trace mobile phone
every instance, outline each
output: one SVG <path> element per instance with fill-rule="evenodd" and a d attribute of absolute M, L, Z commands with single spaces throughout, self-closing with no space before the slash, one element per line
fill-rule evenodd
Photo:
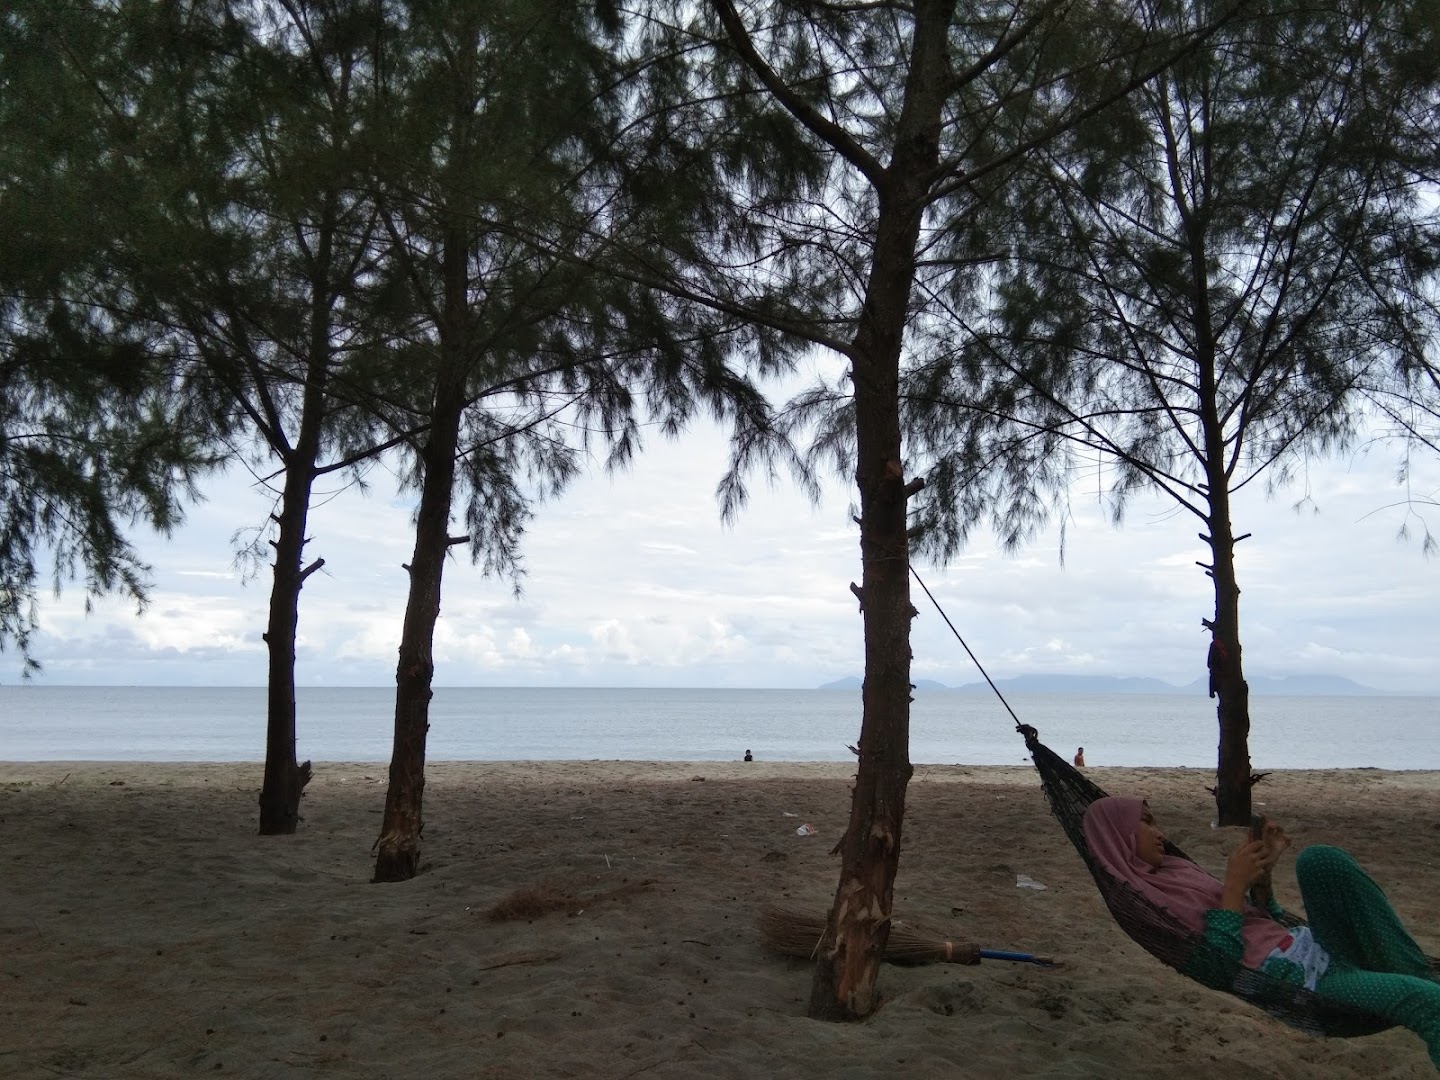
<path fill-rule="evenodd" d="M 1250 830 L 1250 839 L 1254 841 L 1264 840 L 1264 833 L 1267 820 L 1266 816 L 1262 814 L 1258 814 L 1251 817 Z"/>

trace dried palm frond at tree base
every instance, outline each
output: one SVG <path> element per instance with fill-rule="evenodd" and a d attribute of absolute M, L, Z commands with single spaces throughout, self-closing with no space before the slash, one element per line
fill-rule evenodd
<path fill-rule="evenodd" d="M 977 964 L 981 963 L 981 949 L 972 943 L 953 940 L 940 931 L 892 918 L 890 931 L 883 957 L 884 962 L 905 965 L 917 965 L 934 963 Z M 826 928 L 826 917 L 768 905 L 760 909 L 757 921 L 765 947 L 783 955 L 811 959 L 816 956 Z"/>

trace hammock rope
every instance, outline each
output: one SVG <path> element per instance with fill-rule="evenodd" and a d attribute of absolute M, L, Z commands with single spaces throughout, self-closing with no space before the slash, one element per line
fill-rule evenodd
<path fill-rule="evenodd" d="M 1081 827 L 1087 806 L 1107 793 L 1040 741 L 1037 729 L 1021 722 L 912 564 L 912 574 L 1015 722 L 1036 767 L 1049 808 L 1089 870 L 1114 921 L 1129 937 L 1166 965 L 1211 988 L 1234 995 L 1296 1029 L 1315 1036 L 1348 1037 L 1371 1035 L 1395 1026 L 1392 1020 L 1339 1003 L 1299 986 L 1246 967 L 1204 941 L 1204 937 L 1122 881 L 1109 874 L 1090 851 Z M 1280 921 L 1289 928 L 1306 925 L 1301 917 L 1285 911 Z M 1167 839 L 1166 854 L 1194 861 Z M 1431 967 L 1440 972 L 1440 961 L 1430 957 Z"/>

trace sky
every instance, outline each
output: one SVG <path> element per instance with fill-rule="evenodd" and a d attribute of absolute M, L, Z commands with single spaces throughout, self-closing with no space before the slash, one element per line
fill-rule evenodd
<path fill-rule="evenodd" d="M 437 686 L 810 687 L 863 672 L 862 624 L 847 583 L 861 578 L 851 485 L 837 478 L 817 507 L 787 481 L 770 490 L 760 481 L 734 526 L 722 525 L 714 490 L 726 459 L 722 432 L 703 425 L 673 442 L 656 437 L 628 471 L 610 476 L 597 466 L 558 498 L 538 507 L 524 542 L 525 570 L 518 599 L 508 582 L 484 577 L 459 547 L 447 566 L 435 646 Z M 1410 540 L 1396 537 L 1405 519 L 1392 449 L 1380 447 L 1308 469 L 1303 482 L 1271 497 L 1246 489 L 1231 513 L 1237 532 L 1254 534 L 1238 546 L 1242 638 L 1248 675 L 1332 674 L 1383 690 L 1440 692 L 1440 560 L 1423 556 L 1414 518 Z M 1214 611 L 1198 521 L 1157 500 L 1137 500 L 1117 530 L 1096 498 L 1097 474 L 1077 475 L 1062 563 L 1058 528 L 1015 555 L 1004 555 L 984 531 L 949 565 L 916 567 L 992 678 L 1031 673 L 1148 676 L 1183 685 L 1203 675 L 1208 638 L 1199 621 Z M 235 561 L 234 533 L 263 523 L 271 503 L 246 474 L 217 477 L 171 538 L 137 532 L 138 549 L 153 568 L 151 600 L 143 615 L 119 599 L 100 600 L 87 615 L 79 589 L 41 597 L 40 685 L 264 685 L 267 574 L 247 578 Z M 302 593 L 297 681 L 302 685 L 392 686 L 412 539 L 410 501 L 399 499 L 384 468 L 372 473 L 370 494 L 329 491 L 312 514 L 310 556 L 326 559 Z M 916 588 L 912 676 L 958 686 L 981 678 L 940 617 Z M 1421 500 L 1440 496 L 1440 463 L 1422 459 L 1410 491 Z M 14 650 L 0 654 L 0 681 L 16 682 L 21 671 Z"/>

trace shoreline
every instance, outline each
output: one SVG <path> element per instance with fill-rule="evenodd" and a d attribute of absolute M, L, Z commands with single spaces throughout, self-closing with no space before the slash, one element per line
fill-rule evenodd
<path fill-rule="evenodd" d="M 402 885 L 368 883 L 388 773 L 385 762 L 318 762 L 294 837 L 257 837 L 260 762 L 0 762 L 0 981 L 0 1015 L 9 1033 L 0 1066 L 7 1077 L 167 1078 L 198 1075 L 469 1078 L 851 1076 L 1134 1078 L 1154 1076 L 1374 1080 L 1435 1076 L 1419 1039 L 1402 1029 L 1356 1040 L 1306 1038 L 1242 1003 L 1186 980 L 1144 953 L 1116 928 L 1076 854 L 1047 810 L 1033 766 L 917 766 L 909 788 L 895 911 L 988 947 L 1058 956 L 1056 971 L 1006 963 L 881 969 L 882 1008 L 862 1025 L 829 1025 L 806 1019 L 811 965 L 768 954 L 754 929 L 757 906 L 773 902 L 823 913 L 833 896 L 840 864 L 829 852 L 847 822 L 854 762 L 428 762 L 421 875 Z M 1276 770 L 1257 789 L 1257 800 L 1303 844 L 1336 843 L 1351 850 L 1380 882 L 1426 952 L 1440 954 L 1440 771 Z M 1209 769 L 1092 766 L 1084 771 L 1110 792 L 1147 795 L 1169 835 L 1204 866 L 1223 866 L 1229 830 L 1210 829 Z M 543 885 L 574 899 L 562 910 L 505 923 L 485 917 L 502 898 Z M 1275 875 L 1282 903 L 1297 905 L 1292 858 Z"/>
<path fill-rule="evenodd" d="M 661 782 L 690 781 L 698 778 L 734 781 L 798 780 L 851 781 L 855 773 L 855 761 L 785 761 L 598 759 L 438 759 L 425 762 L 426 781 L 444 784 L 482 778 L 501 781 L 602 782 L 630 779 Z M 233 773 L 238 780 L 263 769 L 264 761 L 166 761 L 87 759 L 0 760 L 0 785 L 19 783 L 55 783 L 68 771 L 80 785 L 141 772 L 171 784 L 201 784 L 220 774 Z M 1255 791 L 1286 781 L 1351 781 L 1362 778 L 1387 785 L 1440 790 L 1440 769 L 1386 769 L 1371 765 L 1327 768 L 1269 769 Z M 1034 765 L 915 764 L 910 783 L 986 783 L 1040 788 Z M 1087 766 L 1082 772 L 1114 795 L 1152 780 L 1167 782 L 1213 777 L 1213 769 L 1190 766 Z M 323 775 L 335 781 L 384 780 L 389 761 L 312 761 L 315 776 L 307 793 Z"/>

